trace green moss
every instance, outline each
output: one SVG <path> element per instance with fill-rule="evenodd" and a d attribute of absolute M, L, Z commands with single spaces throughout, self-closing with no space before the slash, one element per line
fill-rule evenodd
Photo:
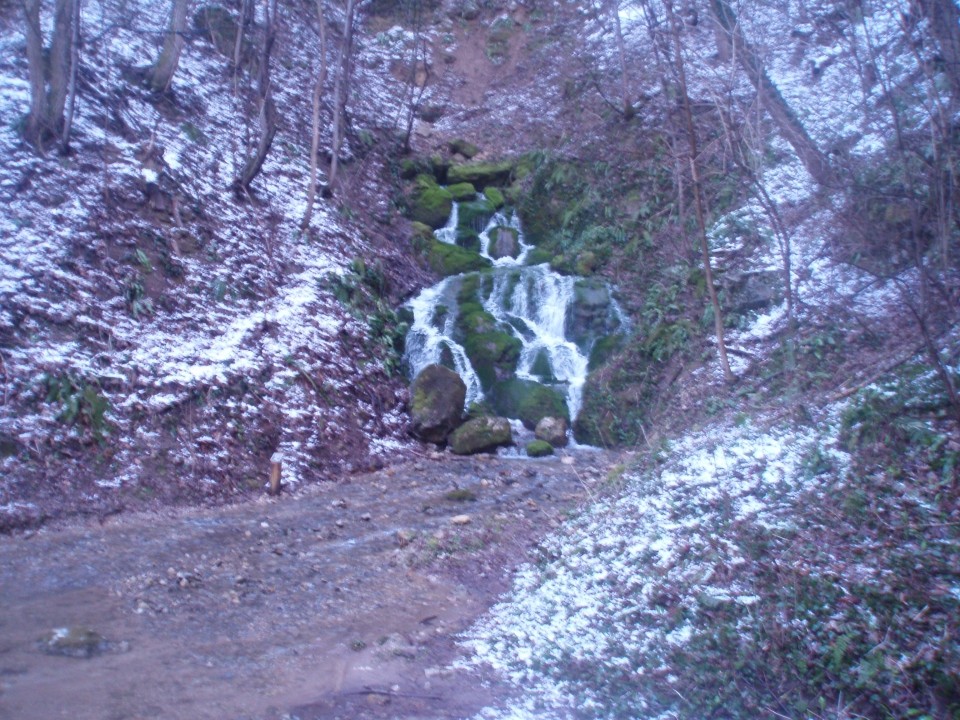
<path fill-rule="evenodd" d="M 481 248 L 481 245 L 479 233 L 473 229 L 460 226 L 457 228 L 456 239 L 456 244 L 461 247 L 479 253 Z"/>
<path fill-rule="evenodd" d="M 480 274 L 472 274 L 463 277 L 457 295 L 457 300 L 461 307 L 461 315 L 463 312 L 462 306 L 467 303 L 472 302 L 477 302 L 479 298 L 479 292 L 481 281 Z"/>
<path fill-rule="evenodd" d="M 455 201 L 466 201 L 473 200 L 476 195 L 476 189 L 471 183 L 466 182 L 450 185 L 446 188 Z"/>
<path fill-rule="evenodd" d="M 494 210 L 485 199 L 469 202 L 464 202 L 459 205 L 458 218 L 458 229 L 466 229 L 478 232 L 482 231 L 494 213 Z"/>
<path fill-rule="evenodd" d="M 484 387 L 489 388 L 499 379 L 511 376 L 515 373 L 522 347 L 521 341 L 511 334 L 506 332 L 494 331 L 468 334 L 463 346 Z"/>
<path fill-rule="evenodd" d="M 428 161 L 422 158 L 404 158 L 399 165 L 399 173 L 401 178 L 405 180 L 411 180 L 421 174 L 428 173 L 432 173 L 432 169 Z"/>
<path fill-rule="evenodd" d="M 419 252 L 426 252 L 432 242 L 436 242 L 436 238 L 434 234 L 433 230 L 430 226 L 420 222 L 411 222 L 411 243 L 414 249 Z"/>
<path fill-rule="evenodd" d="M 448 172 L 448 183 L 468 182 L 482 189 L 492 185 L 508 185 L 514 166 L 512 161 L 502 161 L 495 163 L 474 163 L 455 165 L 451 166 Z"/>
<path fill-rule="evenodd" d="M 449 244 L 434 240 L 429 248 L 428 260 L 432 269 L 440 275 L 447 276 L 484 269 L 491 266 L 491 262 L 477 253 L 452 244 Z"/>
<path fill-rule="evenodd" d="M 484 194 L 489 204 L 496 210 L 501 209 L 505 204 L 505 198 L 500 189 L 492 186 L 485 188 Z"/>
<path fill-rule="evenodd" d="M 531 374 L 538 376 L 543 382 L 553 382 L 557 379 L 554 377 L 548 354 L 546 350 L 542 349 L 537 355 L 532 364 L 530 370 Z"/>
<path fill-rule="evenodd" d="M 451 213 L 453 200 L 452 196 L 448 190 L 439 186 L 433 176 L 422 174 L 416 177 L 415 188 L 409 202 L 411 219 L 435 228 L 443 227 Z"/>
<path fill-rule="evenodd" d="M 469 160 L 479 154 L 480 150 L 477 146 L 463 139 L 456 139 L 449 142 L 448 145 L 451 153 L 457 154 L 461 155 Z"/>
<path fill-rule="evenodd" d="M 533 430 L 543 417 L 561 417 L 569 420 L 569 412 L 564 399 L 559 392 L 537 382 L 514 378 L 496 383 L 493 387 L 492 400 L 495 409 L 503 416 L 520 419 L 528 429 Z"/>
<path fill-rule="evenodd" d="M 525 449 L 528 456 L 533 458 L 550 456 L 554 454 L 554 448 L 550 443 L 540 440 L 535 440 L 528 443 Z"/>
<path fill-rule="evenodd" d="M 613 334 L 598 339 L 591 349 L 589 360 L 588 370 L 593 371 L 606 363 L 612 355 L 619 351 L 623 347 L 624 341 L 624 336 L 619 334 Z"/>
<path fill-rule="evenodd" d="M 528 252 L 525 262 L 527 266 L 538 265 L 545 263 L 550 263 L 554 257 L 549 251 L 535 247 Z"/>
<path fill-rule="evenodd" d="M 504 418 L 494 417 L 481 417 L 466 422 L 454 431 L 449 438 L 450 449 L 456 454 L 465 455 L 494 450 L 498 447 L 512 444 L 512 431 L 509 421 Z"/>
<path fill-rule="evenodd" d="M 483 308 L 479 302 L 471 301 L 461 304 L 457 321 L 457 326 L 463 337 L 479 333 L 491 333 L 497 331 L 497 320 Z"/>

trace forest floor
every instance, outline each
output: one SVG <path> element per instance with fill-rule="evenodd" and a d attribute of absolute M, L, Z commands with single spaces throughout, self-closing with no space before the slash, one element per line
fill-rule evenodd
<path fill-rule="evenodd" d="M 250 718 L 449 718 L 470 716 L 512 692 L 480 671 L 458 667 L 459 635 L 484 613 L 509 586 L 513 569 L 530 558 L 540 539 L 578 511 L 621 467 L 621 455 L 584 449 L 541 461 L 479 456 L 463 459 L 440 453 L 333 484 L 306 486 L 292 493 L 222 508 L 168 510 L 160 513 L 132 513 L 0 537 L 0 719 L 43 718 Z M 80 645 L 65 647 L 48 640 L 60 628 L 73 629 Z"/>

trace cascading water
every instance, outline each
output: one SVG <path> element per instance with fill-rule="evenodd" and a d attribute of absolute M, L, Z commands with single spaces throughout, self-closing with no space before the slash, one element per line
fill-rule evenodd
<path fill-rule="evenodd" d="M 467 385 L 466 405 L 485 399 L 492 383 L 503 379 L 504 367 L 474 367 L 468 351 L 471 341 L 460 320 L 464 301 L 477 306 L 473 316 L 481 318 L 470 331 L 484 333 L 501 341 L 511 374 L 521 380 L 534 381 L 562 393 L 572 421 L 580 411 L 591 347 L 600 336 L 623 329 L 622 315 L 605 285 L 553 272 L 547 264 L 529 266 L 525 263 L 532 246 L 525 242 L 519 219 L 515 213 L 496 212 L 478 234 L 479 253 L 492 264 L 488 270 L 449 277 L 422 292 L 408 304 L 414 317 L 406 342 L 405 363 L 412 378 L 426 366 L 435 362 L 453 368 Z M 459 206 L 455 203 L 448 223 L 434 234 L 439 241 L 456 245 L 458 237 Z M 606 299 L 598 305 L 589 302 L 599 294 Z"/>

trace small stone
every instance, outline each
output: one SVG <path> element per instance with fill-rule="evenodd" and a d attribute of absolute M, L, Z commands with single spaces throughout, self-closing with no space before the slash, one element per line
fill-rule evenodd
<path fill-rule="evenodd" d="M 107 649 L 108 643 L 104 637 L 92 630 L 81 626 L 55 628 L 40 638 L 40 647 L 46 654 L 86 659 L 99 654 Z"/>
<path fill-rule="evenodd" d="M 575 459 L 571 456 L 565 456 L 561 458 L 561 463 L 565 465 L 571 465 L 575 464 Z"/>
<path fill-rule="evenodd" d="M 454 525 L 465 525 L 471 523 L 471 516 L 464 514 L 455 516 L 450 519 L 450 523 Z"/>
<path fill-rule="evenodd" d="M 363 521 L 370 521 L 372 517 L 370 513 L 363 513 L 359 518 Z"/>

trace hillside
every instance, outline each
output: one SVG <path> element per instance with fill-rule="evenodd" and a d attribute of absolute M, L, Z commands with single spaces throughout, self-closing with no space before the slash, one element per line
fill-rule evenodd
<path fill-rule="evenodd" d="M 20 7 L 0 7 L 0 229 L 0 530 L 10 532 L 138 511 L 250 501 L 268 491 L 271 470 L 280 469 L 285 495 L 329 491 L 356 474 L 420 457 L 451 458 L 411 436 L 404 344 L 411 298 L 447 273 L 435 256 L 446 215 L 426 224 L 416 222 L 423 198 L 465 169 L 499 168 L 495 194 L 511 209 L 543 270 L 608 287 L 623 315 L 622 333 L 595 342 L 566 461 L 581 462 L 598 446 L 632 453 L 536 550 L 509 593 L 464 635 L 466 664 L 496 672 L 523 692 L 477 717 L 911 717 L 952 718 L 960 711 L 957 637 L 960 614 L 960 363 L 957 170 L 960 103 L 960 12 L 950 0 L 923 0 L 908 9 L 881 2 L 827 5 L 466 0 L 257 5 L 244 23 L 242 3 L 192 4 L 178 67 L 167 91 L 148 86 L 171 16 L 167 3 L 83 2 L 68 148 L 52 133 L 31 138 L 30 35 Z M 322 66 L 327 74 L 317 98 L 320 190 L 307 223 L 315 83 Z M 269 122 L 271 106 L 278 122 L 262 167 L 247 186 L 237 183 Z M 46 42 L 55 32 L 53 6 L 40 5 Z"/>

